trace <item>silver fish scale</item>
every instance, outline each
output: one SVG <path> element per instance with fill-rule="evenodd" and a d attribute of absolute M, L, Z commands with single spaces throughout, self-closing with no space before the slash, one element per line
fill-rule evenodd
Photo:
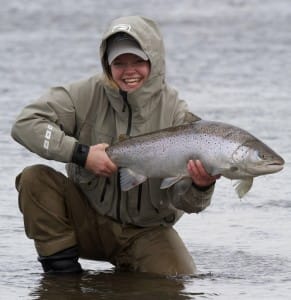
<path fill-rule="evenodd" d="M 194 123 L 166 129 L 152 133 L 130 138 L 110 147 L 107 152 L 113 161 L 120 167 L 125 167 L 129 168 L 137 173 L 145 175 L 148 177 L 167 177 L 181 175 L 187 176 L 187 171 L 186 167 L 189 159 L 200 159 L 209 173 L 216 173 L 222 168 L 227 168 L 231 164 L 232 154 L 246 138 L 251 135 L 239 134 L 235 131 L 239 130 L 226 124 L 215 122 L 199 121 Z"/>
<path fill-rule="evenodd" d="M 266 145 L 249 133 L 237 127 L 225 123 L 206 121 L 198 121 L 191 124 L 174 127 L 128 139 L 110 147 L 106 150 L 110 158 L 121 168 L 121 185 L 123 190 L 127 191 L 137 184 L 141 183 L 147 178 L 164 178 L 160 188 L 166 188 L 177 184 L 177 191 L 181 187 L 177 183 L 184 177 L 189 177 L 187 169 L 187 164 L 190 159 L 198 159 L 202 162 L 208 173 L 213 175 L 220 174 L 229 179 L 239 179 L 235 185 L 235 190 L 240 198 L 244 196 L 250 189 L 253 183 L 253 178 L 260 175 L 274 173 L 279 171 L 283 168 L 284 160 Z M 124 168 L 131 169 L 126 171 Z"/>

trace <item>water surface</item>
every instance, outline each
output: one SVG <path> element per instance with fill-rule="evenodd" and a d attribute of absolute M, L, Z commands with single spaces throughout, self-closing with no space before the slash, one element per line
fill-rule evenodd
<path fill-rule="evenodd" d="M 0 14 L 0 106 L 0 151 L 1 159 L 0 186 L 1 200 L 0 221 L 0 280 L 1 299 L 220 299 L 291 299 L 291 242 L 290 238 L 291 218 L 290 184 L 291 112 L 290 104 L 291 86 L 291 2 L 287 0 L 272 1 L 248 0 L 212 0 L 154 1 L 110 0 L 56 1 L 0 0 L 1 7 Z M 130 14 L 142 14 L 158 20 L 165 38 L 167 53 L 167 80 L 178 89 L 182 98 L 187 100 L 192 111 L 206 119 L 228 122 L 250 131 L 280 153 L 286 161 L 286 167 L 282 172 L 256 179 L 253 188 L 243 200 L 238 199 L 229 180 L 221 179 L 217 184 L 211 207 L 197 215 L 185 215 L 176 226 L 195 260 L 199 271 L 198 276 L 177 278 L 165 278 L 141 274 L 116 273 L 110 264 L 80 260 L 87 272 L 81 276 L 68 276 L 61 279 L 54 276 L 43 276 L 32 241 L 26 239 L 23 228 L 22 217 L 18 210 L 17 194 L 14 188 L 14 176 L 27 165 L 37 163 L 48 163 L 63 172 L 63 164 L 44 161 L 12 141 L 9 135 L 11 126 L 17 114 L 24 105 L 37 98 L 49 86 L 73 81 L 99 72 L 98 49 L 101 34 L 106 25 L 112 18 Z"/>

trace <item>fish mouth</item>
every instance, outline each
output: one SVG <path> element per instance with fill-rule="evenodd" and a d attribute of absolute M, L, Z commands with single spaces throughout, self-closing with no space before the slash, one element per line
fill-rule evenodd
<path fill-rule="evenodd" d="M 273 162 L 261 164 L 254 166 L 250 166 L 246 169 L 248 169 L 248 173 L 253 176 L 267 175 L 268 174 L 276 173 L 282 170 L 284 166 L 284 163 L 277 161 L 279 162 Z"/>
<path fill-rule="evenodd" d="M 269 169 L 273 169 L 275 173 L 276 172 L 282 170 L 284 168 L 284 164 L 283 164 L 273 163 L 275 164 L 271 164 L 267 165 L 271 168 Z"/>
<path fill-rule="evenodd" d="M 269 163 L 265 165 L 261 166 L 262 167 L 257 170 L 259 170 L 258 173 L 261 172 L 264 174 L 267 174 L 276 173 L 280 171 L 284 168 L 284 163 L 280 162 L 276 162 L 272 163 Z"/>
<path fill-rule="evenodd" d="M 284 167 L 285 162 L 283 158 L 282 157 L 278 157 L 276 160 L 268 164 L 271 168 L 275 168 L 274 169 L 279 171 L 283 169 Z"/>

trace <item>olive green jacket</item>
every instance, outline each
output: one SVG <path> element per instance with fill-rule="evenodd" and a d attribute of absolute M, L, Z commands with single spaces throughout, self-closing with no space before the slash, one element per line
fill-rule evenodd
<path fill-rule="evenodd" d="M 186 103 L 179 99 L 176 91 L 165 83 L 164 47 L 161 35 L 155 24 L 150 20 L 136 16 L 119 19 L 110 24 L 103 37 L 100 49 L 100 53 L 104 74 L 70 84 L 52 88 L 37 101 L 24 108 L 18 117 L 12 129 L 13 138 L 31 151 L 47 159 L 59 161 L 67 163 L 68 176 L 81 188 L 97 211 L 122 223 L 140 226 L 173 225 L 184 212 L 199 212 L 208 206 L 213 192 L 213 187 L 204 192 L 192 187 L 184 196 L 174 197 L 172 189 L 166 191 L 159 188 L 161 179 L 151 179 L 137 187 L 127 192 L 122 192 L 120 188 L 118 172 L 109 178 L 99 177 L 81 167 L 71 163 L 73 151 L 76 143 L 91 145 L 102 143 L 112 144 L 118 141 L 118 137 L 122 134 L 127 134 L 133 136 L 184 123 L 189 115 Z M 151 64 L 151 72 L 149 77 L 142 87 L 131 93 L 122 93 L 110 82 L 110 74 L 106 56 L 106 41 L 112 34 L 123 31 L 134 37 L 148 56 Z M 192 121 L 200 118 L 191 115 Z"/>

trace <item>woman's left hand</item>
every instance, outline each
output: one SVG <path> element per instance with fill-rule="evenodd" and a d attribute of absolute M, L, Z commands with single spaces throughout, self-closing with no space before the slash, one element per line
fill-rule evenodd
<path fill-rule="evenodd" d="M 221 177 L 221 175 L 218 175 L 212 176 L 209 174 L 208 174 L 203 165 L 201 161 L 197 160 L 193 161 L 194 160 L 190 160 L 188 163 L 187 168 L 190 175 L 194 184 L 199 187 L 203 188 L 209 186 L 215 182 L 215 181 Z"/>

